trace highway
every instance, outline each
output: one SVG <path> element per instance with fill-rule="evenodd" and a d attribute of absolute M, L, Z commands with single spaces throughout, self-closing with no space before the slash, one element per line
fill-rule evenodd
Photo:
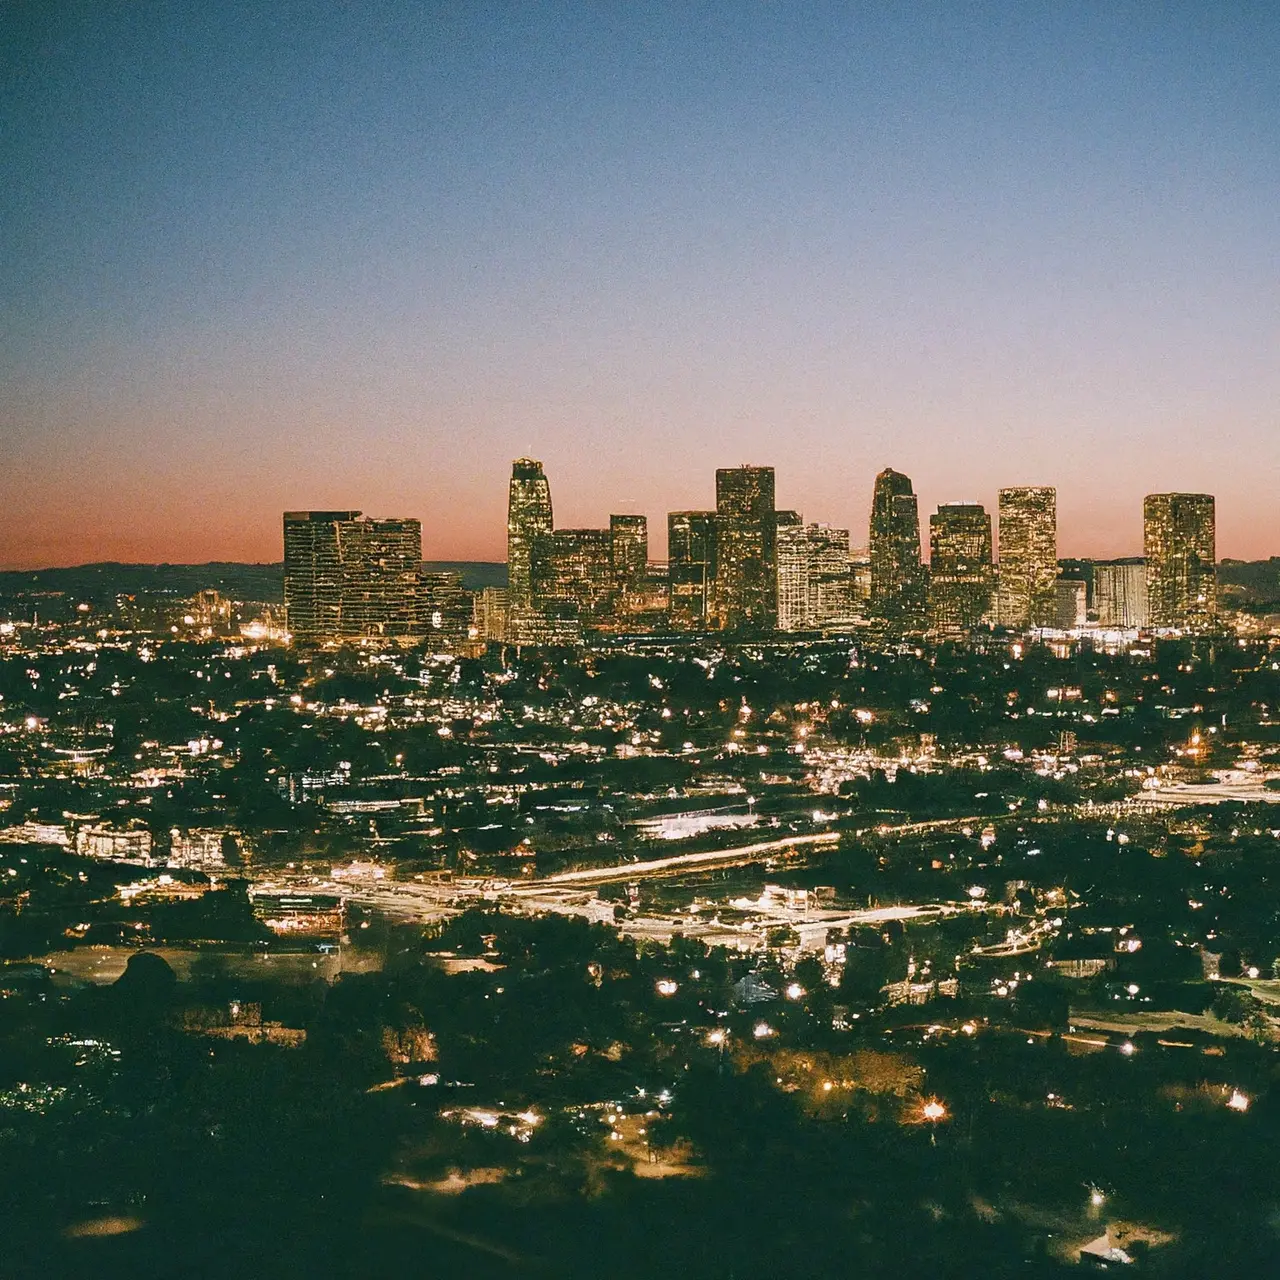
<path fill-rule="evenodd" d="M 573 884 L 601 884 L 659 876 L 680 874 L 693 867 L 728 867 L 745 865 L 800 846 L 837 845 L 842 837 L 836 831 L 816 834 L 802 835 L 727 849 L 671 856 L 666 858 L 594 868 L 556 874 L 542 878 L 534 883 L 534 888 L 550 885 Z"/>
<path fill-rule="evenodd" d="M 615 903 L 597 898 L 594 887 L 653 878 L 674 877 L 694 871 L 745 866 L 803 848 L 826 852 L 840 844 L 841 832 L 826 831 L 713 850 L 559 873 L 535 879 L 507 880 L 489 878 L 406 882 L 335 880 L 316 876 L 264 879 L 253 885 L 252 893 L 289 891 L 334 894 L 399 922 L 425 923 L 445 919 L 475 905 L 500 902 L 529 913 L 551 912 L 585 918 L 617 929 L 630 937 L 666 942 L 676 933 L 708 943 L 746 950 L 760 946 L 769 929 L 788 925 L 797 932 L 803 951 L 822 950 L 829 930 L 987 909 L 971 902 L 897 905 L 864 909 L 818 908 L 797 909 L 762 899 L 751 904 L 749 920 L 722 924 L 713 911 L 653 914 L 615 919 Z M 977 819 L 957 818 L 910 824 L 901 828 L 877 828 L 875 834 L 908 834 L 966 824 Z"/>

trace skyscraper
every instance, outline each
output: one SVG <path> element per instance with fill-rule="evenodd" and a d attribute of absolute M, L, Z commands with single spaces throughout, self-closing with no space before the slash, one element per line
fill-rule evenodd
<path fill-rule="evenodd" d="M 783 631 L 794 631 L 817 627 L 836 618 L 847 617 L 852 610 L 851 595 L 852 582 L 849 558 L 849 531 L 822 524 L 780 523 L 777 534 L 778 628 Z"/>
<path fill-rule="evenodd" d="M 1215 498 L 1206 494 L 1166 493 L 1147 495 L 1144 504 L 1144 540 L 1149 620 L 1152 627 L 1203 630 L 1213 623 L 1217 605 L 1216 572 Z"/>
<path fill-rule="evenodd" d="M 574 618 L 587 625 L 603 622 L 614 599 L 614 585 L 610 530 L 585 528 L 556 530 L 539 534 L 534 538 L 531 563 L 533 608 L 550 616 Z"/>
<path fill-rule="evenodd" d="M 755 633 L 771 631 L 777 623 L 777 578 L 776 555 L 775 475 L 773 467 L 746 466 L 716 470 L 718 557 L 715 598 L 717 616 L 722 630 Z"/>
<path fill-rule="evenodd" d="M 871 615 L 899 631 L 906 632 L 923 629 L 925 609 L 924 575 L 920 554 L 920 534 L 917 499 L 909 477 L 890 468 L 883 471 L 876 477 L 870 523 Z"/>
<path fill-rule="evenodd" d="M 1120 629 L 1141 628 L 1148 625 L 1146 566 L 1140 559 L 1096 563 L 1093 568 L 1094 607 L 1099 625 L 1103 627 Z"/>
<path fill-rule="evenodd" d="M 676 630 L 701 630 L 709 628 L 717 570 L 717 540 L 716 513 L 708 511 L 685 511 L 668 513 L 669 624 Z"/>
<path fill-rule="evenodd" d="M 811 550 L 808 532 L 801 523 L 781 525 L 777 530 L 776 551 L 777 575 L 777 624 L 780 631 L 802 631 L 810 626 L 809 589 Z"/>
<path fill-rule="evenodd" d="M 476 593 L 473 598 L 473 626 L 480 640 L 488 642 L 504 642 L 507 638 L 507 588 L 489 586 Z"/>
<path fill-rule="evenodd" d="M 372 520 L 355 511 L 285 512 L 284 517 L 284 583 L 287 626 L 296 642 L 311 643 L 373 637 L 411 637 L 421 632 L 420 576 L 422 559 L 420 521 L 405 519 Z"/>
<path fill-rule="evenodd" d="M 929 621 L 931 629 L 943 633 L 957 633 L 972 630 L 988 620 L 991 613 L 993 578 L 991 518 L 981 505 L 969 503 L 942 504 L 930 519 Z"/>
<path fill-rule="evenodd" d="M 1057 579 L 1056 488 L 1043 486 L 1007 487 L 999 491 L 999 620 L 1001 625 L 1014 629 L 1055 626 L 1057 618 Z"/>
<path fill-rule="evenodd" d="M 544 474 L 542 462 L 522 457 L 513 462 L 509 491 L 508 516 L 508 606 L 512 619 L 533 607 L 532 582 L 532 565 L 533 543 L 538 535 L 550 533 L 553 528 L 553 514 L 549 483 Z"/>
<path fill-rule="evenodd" d="M 643 515 L 610 515 L 610 538 L 613 581 L 618 612 L 625 613 L 644 596 L 646 584 L 648 556 L 647 518 Z"/>

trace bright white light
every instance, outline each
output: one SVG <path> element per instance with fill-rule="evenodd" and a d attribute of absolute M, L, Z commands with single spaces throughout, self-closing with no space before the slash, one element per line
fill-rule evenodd
<path fill-rule="evenodd" d="M 674 995 L 678 990 L 678 985 L 675 980 L 668 978 L 662 978 L 657 981 L 655 985 L 658 994 L 667 997 Z"/>
<path fill-rule="evenodd" d="M 922 1116 L 929 1121 L 935 1123 L 946 1117 L 947 1113 L 945 1106 L 939 1101 L 935 1099 L 930 1099 L 922 1106 Z"/>
<path fill-rule="evenodd" d="M 707 1039 L 708 1044 L 714 1046 L 719 1046 L 724 1044 L 727 1038 L 727 1034 L 722 1028 L 716 1028 L 709 1032 Z"/>
<path fill-rule="evenodd" d="M 763 1039 L 771 1037 L 774 1033 L 773 1027 L 762 1021 L 754 1025 L 753 1032 L 754 1039 Z"/>
<path fill-rule="evenodd" d="M 1090 1204 L 1095 1207 L 1100 1207 L 1105 1201 L 1105 1196 L 1103 1192 L 1096 1188 L 1091 1191 L 1090 1198 Z"/>
<path fill-rule="evenodd" d="M 1238 1090 L 1233 1090 L 1226 1104 L 1229 1108 L 1242 1113 L 1248 1110 L 1250 1103 L 1249 1097 Z"/>
<path fill-rule="evenodd" d="M 803 998 L 806 993 L 805 989 L 798 983 L 792 982 L 785 988 L 785 994 L 787 998 L 794 1001 Z"/>
<path fill-rule="evenodd" d="M 1136 1051 L 1136 1046 L 1131 1042 L 1125 1041 L 1120 1047 L 1121 1052 L 1127 1056 L 1133 1055 Z"/>

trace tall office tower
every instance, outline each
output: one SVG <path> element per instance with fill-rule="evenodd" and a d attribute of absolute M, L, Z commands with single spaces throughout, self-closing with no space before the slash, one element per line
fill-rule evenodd
<path fill-rule="evenodd" d="M 574 618 L 587 625 L 602 621 L 607 616 L 614 593 L 610 530 L 604 529 L 563 529 L 537 535 L 533 542 L 531 566 L 533 608 L 550 616 Z"/>
<path fill-rule="evenodd" d="M 1001 625 L 1013 629 L 1055 626 L 1057 612 L 1056 587 L 1057 576 L 1056 489 L 1051 486 L 1008 487 L 999 491 L 999 620 Z"/>
<path fill-rule="evenodd" d="M 810 550 L 808 607 L 812 625 L 821 626 L 838 619 L 848 619 L 855 611 L 855 595 L 850 552 L 850 534 L 848 529 L 819 523 L 807 525 Z"/>
<path fill-rule="evenodd" d="M 812 625 L 809 600 L 811 564 L 811 547 L 807 529 L 800 523 L 780 524 L 777 530 L 776 545 L 777 585 L 777 626 L 780 631 L 797 631 L 806 629 Z"/>
<path fill-rule="evenodd" d="M 1215 498 L 1206 494 L 1167 493 L 1148 495 L 1144 503 L 1144 539 L 1149 619 L 1152 627 L 1200 630 L 1211 625 L 1217 608 L 1215 527 Z"/>
<path fill-rule="evenodd" d="M 923 629 L 925 609 L 924 573 L 920 555 L 920 536 L 917 499 L 908 476 L 886 468 L 876 477 L 870 524 L 870 562 L 871 566 L 870 609 L 872 616 L 890 624 L 899 632 Z"/>
<path fill-rule="evenodd" d="M 775 475 L 773 467 L 745 466 L 716 470 L 718 553 L 715 606 L 721 630 L 760 633 L 773 630 L 777 622 L 777 596 Z"/>
<path fill-rule="evenodd" d="M 489 586 L 476 593 L 473 598 L 473 625 L 478 639 L 488 642 L 504 642 L 507 638 L 507 588 Z"/>
<path fill-rule="evenodd" d="M 1093 571 L 1094 607 L 1099 625 L 1109 628 L 1123 629 L 1142 628 L 1148 625 L 1146 566 L 1140 559 L 1095 563 Z"/>
<path fill-rule="evenodd" d="M 541 462 L 526 458 L 514 460 L 509 490 L 508 517 L 508 606 L 512 616 L 529 611 L 533 606 L 532 581 L 532 557 L 534 540 L 540 535 L 550 533 L 553 528 L 553 514 L 549 483 L 544 474 Z"/>
<path fill-rule="evenodd" d="M 284 568 L 286 624 L 295 640 L 305 643 L 383 636 L 408 637 L 420 632 L 421 529 L 418 520 L 372 520 L 355 511 L 288 512 L 284 513 Z"/>
<path fill-rule="evenodd" d="M 942 504 L 930 519 L 929 621 L 932 629 L 941 633 L 962 633 L 981 626 L 991 615 L 993 578 L 991 518 L 981 505 L 969 503 Z"/>
<path fill-rule="evenodd" d="M 818 627 L 838 618 L 847 618 L 852 611 L 853 584 L 849 556 L 849 531 L 822 524 L 779 524 L 777 536 L 778 630 L 795 631 Z"/>
<path fill-rule="evenodd" d="M 717 570 L 717 536 L 716 513 L 708 511 L 669 512 L 668 519 L 668 546 L 669 618 L 672 629 L 698 631 L 710 627 Z"/>
<path fill-rule="evenodd" d="M 347 635 L 371 637 L 386 636 L 407 637 L 421 634 L 421 524 L 417 519 L 392 519 L 378 520 L 362 517 L 354 522 L 347 543 L 354 546 L 354 553 L 345 562 L 351 566 L 344 588 L 344 610 L 350 622 Z"/>
<path fill-rule="evenodd" d="M 645 594 L 648 558 L 647 518 L 642 515 L 610 515 L 611 558 L 614 588 L 617 593 L 619 611 L 626 612 Z"/>
<path fill-rule="evenodd" d="M 342 526 L 358 518 L 359 511 L 284 512 L 284 596 L 287 628 L 296 641 L 310 642 L 341 634 L 343 613 L 343 566 L 339 531 Z"/>

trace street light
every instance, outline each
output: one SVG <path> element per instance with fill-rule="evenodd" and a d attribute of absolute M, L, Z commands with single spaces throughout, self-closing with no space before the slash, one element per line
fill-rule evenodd
<path fill-rule="evenodd" d="M 928 1121 L 930 1125 L 930 1140 L 931 1146 L 936 1145 L 936 1128 L 938 1123 L 948 1117 L 947 1109 L 941 1101 L 935 1098 L 929 1098 L 922 1104 L 921 1113 L 924 1120 Z"/>

